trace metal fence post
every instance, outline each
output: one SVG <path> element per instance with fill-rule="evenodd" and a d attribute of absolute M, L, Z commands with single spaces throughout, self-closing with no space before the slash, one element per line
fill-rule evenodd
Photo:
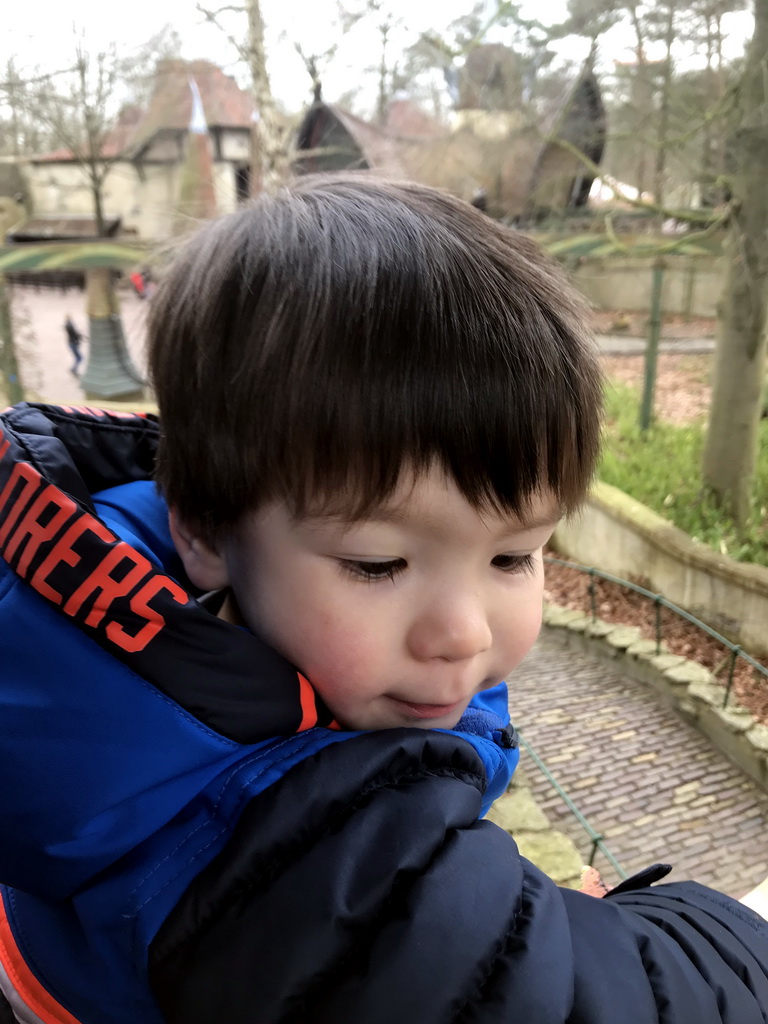
<path fill-rule="evenodd" d="M 731 653 L 728 678 L 725 695 L 723 702 L 723 708 L 726 708 L 730 697 L 732 686 L 736 660 L 741 650 L 740 645 L 735 645 L 732 649 Z"/>

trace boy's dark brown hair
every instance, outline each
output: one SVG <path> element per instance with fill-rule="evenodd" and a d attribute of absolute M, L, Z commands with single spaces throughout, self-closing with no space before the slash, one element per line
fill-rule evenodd
<path fill-rule="evenodd" d="M 532 495 L 549 487 L 565 513 L 579 506 L 592 476 L 599 444 L 601 376 L 582 304 L 560 271 L 530 239 L 497 223 L 453 196 L 422 185 L 350 175 L 307 179 L 202 228 L 170 269 L 154 298 L 150 322 L 150 364 L 164 431 L 156 476 L 169 503 L 211 538 L 269 500 L 285 499 L 298 514 L 342 500 L 347 516 L 362 515 L 393 492 L 404 465 L 420 471 L 434 462 L 444 467 L 473 506 L 522 513 Z"/>

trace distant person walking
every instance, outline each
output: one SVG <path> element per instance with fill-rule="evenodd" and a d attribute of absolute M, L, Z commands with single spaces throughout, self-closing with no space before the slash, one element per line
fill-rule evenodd
<path fill-rule="evenodd" d="M 74 324 L 69 313 L 66 318 L 64 326 L 67 337 L 67 341 L 74 358 L 74 362 L 70 371 L 75 377 L 79 376 L 79 368 L 83 358 L 81 350 L 81 345 L 84 337 Z"/>

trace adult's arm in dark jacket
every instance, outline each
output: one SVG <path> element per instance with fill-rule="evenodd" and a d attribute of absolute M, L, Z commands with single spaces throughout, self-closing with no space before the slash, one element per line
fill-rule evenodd
<path fill-rule="evenodd" d="M 601 900 L 558 887 L 519 854 L 512 838 L 490 822 L 476 821 L 485 781 L 482 762 L 470 744 L 448 734 L 408 730 L 369 734 L 326 748 L 249 803 L 226 850 L 199 876 L 152 943 L 150 970 L 155 993 L 170 1024 L 310 1024 L 660 1024 L 763 1024 L 768 1018 L 768 923 L 733 900 L 693 883 L 666 884 L 615 893 Z"/>

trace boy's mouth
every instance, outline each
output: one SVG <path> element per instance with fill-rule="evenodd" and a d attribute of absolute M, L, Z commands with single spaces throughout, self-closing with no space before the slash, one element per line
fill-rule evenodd
<path fill-rule="evenodd" d="M 459 708 L 462 702 L 458 701 L 448 705 L 421 704 L 403 700 L 393 697 L 388 697 L 398 708 L 401 711 L 410 717 L 421 719 L 434 719 L 441 718 L 452 713 Z"/>

